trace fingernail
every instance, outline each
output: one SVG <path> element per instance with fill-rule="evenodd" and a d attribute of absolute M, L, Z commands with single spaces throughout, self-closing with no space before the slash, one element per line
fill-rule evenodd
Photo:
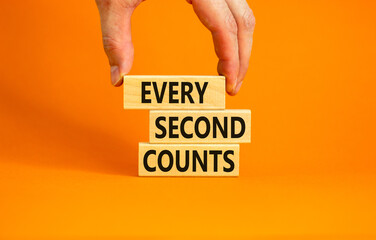
<path fill-rule="evenodd" d="M 234 94 L 238 93 L 240 89 L 243 82 L 239 82 L 236 87 L 234 93 L 233 91 Z"/>
<path fill-rule="evenodd" d="M 234 90 L 236 86 L 236 81 L 235 84 L 227 83 L 226 86 L 226 90 L 228 93 L 232 93 Z"/>
<path fill-rule="evenodd" d="M 121 80 L 121 76 L 120 75 L 118 66 L 111 66 L 111 81 L 114 86 L 117 86 Z"/>

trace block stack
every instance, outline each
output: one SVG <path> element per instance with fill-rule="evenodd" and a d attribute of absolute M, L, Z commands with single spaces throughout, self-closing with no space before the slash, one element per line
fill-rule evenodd
<path fill-rule="evenodd" d="M 139 143 L 139 176 L 239 176 L 239 143 L 246 143 L 251 141 L 251 110 L 225 110 L 225 78 L 221 76 L 124 76 L 124 109 L 150 109 L 149 128 L 149 143 Z"/>

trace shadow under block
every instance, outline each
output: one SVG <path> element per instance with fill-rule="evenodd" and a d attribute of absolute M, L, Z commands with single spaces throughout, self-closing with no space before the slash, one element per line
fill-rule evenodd
<path fill-rule="evenodd" d="M 139 143 L 139 176 L 239 176 L 239 144 L 159 144 Z"/>
<path fill-rule="evenodd" d="M 166 110 L 162 111 L 158 110 L 151 110 L 149 118 L 149 139 L 150 143 L 249 143 L 251 140 L 251 110 Z"/>
<path fill-rule="evenodd" d="M 142 76 L 135 76 L 129 75 L 123 77 L 124 91 L 124 108 L 127 109 L 225 109 L 225 78 L 222 76 Z"/>

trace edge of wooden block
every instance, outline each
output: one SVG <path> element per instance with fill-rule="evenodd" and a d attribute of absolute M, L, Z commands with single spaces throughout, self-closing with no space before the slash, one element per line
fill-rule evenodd
<path fill-rule="evenodd" d="M 217 78 L 225 80 L 225 77 L 220 75 L 124 75 L 123 78 L 124 81 L 127 78 L 156 78 L 154 79 L 161 78 L 172 78 L 170 79 L 177 78 L 193 78 L 191 79 L 200 78 Z"/>

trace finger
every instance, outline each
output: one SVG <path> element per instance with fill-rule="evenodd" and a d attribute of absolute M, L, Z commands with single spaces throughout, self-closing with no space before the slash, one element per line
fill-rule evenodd
<path fill-rule="evenodd" d="M 251 54 L 252 45 L 253 39 L 253 35 L 255 24 L 255 19 L 252 11 L 247 4 L 246 0 L 226 0 L 227 4 L 229 7 L 236 21 L 238 29 L 239 58 L 239 70 L 237 78 L 237 84 L 234 90 L 233 94 L 236 94 L 239 90 L 246 74 L 249 65 L 249 61 Z"/>
<path fill-rule="evenodd" d="M 126 1 L 116 0 L 96 0 L 100 15 L 102 32 L 103 45 L 111 67 L 111 81 L 114 86 L 120 86 L 122 83 L 122 76 L 126 74 L 130 71 L 133 62 L 134 54 L 134 50 L 131 37 L 131 16 L 137 4 L 135 3 L 130 4 L 124 3 Z"/>
<path fill-rule="evenodd" d="M 218 66 L 218 73 L 226 77 L 226 91 L 230 94 L 233 92 L 236 84 L 239 68 L 238 43 L 237 36 L 237 24 L 227 4 L 224 0 L 191 0 L 194 10 L 202 23 L 211 31 L 214 43 L 215 51 L 219 59 Z"/>

